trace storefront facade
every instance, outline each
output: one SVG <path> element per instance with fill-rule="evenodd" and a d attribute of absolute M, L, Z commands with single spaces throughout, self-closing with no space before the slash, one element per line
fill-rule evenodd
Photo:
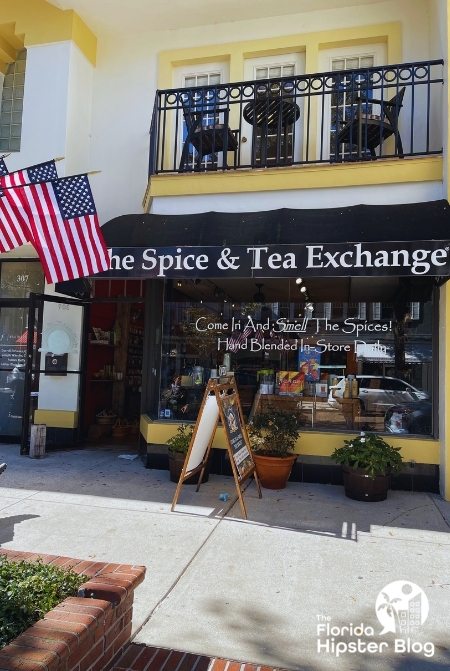
<path fill-rule="evenodd" d="M 113 254 L 110 276 L 93 278 L 81 293 L 35 281 L 21 291 L 2 288 L 1 306 L 7 349 L 21 347 L 27 330 L 27 360 L 24 369 L 24 418 L 46 424 L 50 442 L 69 444 L 95 440 L 99 418 L 116 416 L 139 430 L 142 452 L 149 455 L 149 465 L 166 465 L 166 443 L 180 421 L 192 421 L 207 378 L 225 364 L 236 374 L 247 417 L 270 401 L 302 414 L 303 430 L 296 449 L 302 456 L 296 478 L 334 481 L 329 456 L 345 437 L 365 428 L 383 433 L 402 450 L 406 465 L 402 485 L 437 490 L 450 499 L 450 399 L 446 382 L 450 360 L 448 276 L 448 73 L 450 0 L 418 0 L 410 12 L 408 0 L 387 0 L 383 23 L 376 2 L 347 7 L 325 2 L 321 10 L 274 16 L 243 17 L 224 24 L 223 8 L 209 7 L 201 24 L 188 25 L 175 15 L 170 26 L 159 26 L 160 16 L 142 19 L 129 8 L 118 22 L 100 22 L 93 11 L 77 0 L 63 3 L 65 11 L 44 0 L 5 0 L 0 10 L 0 35 L 7 48 L 0 50 L 0 79 L 5 76 L 1 107 L 0 150 L 13 152 L 6 160 L 10 171 L 57 156 L 60 175 L 98 170 L 91 182 L 99 217 Z M 61 356 L 67 355 L 67 375 L 46 375 L 45 356 L 56 343 Z M 7 281 L 7 262 L 31 263 L 30 250 L 2 257 L 1 276 Z M 11 350 L 5 357 L 3 388 L 9 391 L 16 360 Z M 225 472 L 220 430 L 216 437 L 216 468 Z M 210 154 L 202 152 L 211 126 L 217 125 Z M 7 423 L 21 423 L 11 406 L 8 411 Z M 30 303 L 29 292 L 41 295 Z M 201 141 L 195 136 L 205 126 Z"/>
<path fill-rule="evenodd" d="M 349 432 L 365 430 L 388 434 L 391 443 L 402 446 L 410 473 L 404 473 L 403 485 L 412 472 L 414 486 L 437 490 L 439 455 L 439 302 L 448 274 L 448 205 L 445 201 L 394 207 L 384 206 L 257 213 L 129 217 L 107 223 L 104 230 L 112 250 L 112 277 L 145 278 L 147 289 L 146 324 L 141 433 L 150 466 L 164 463 L 161 447 L 181 422 L 194 421 L 208 378 L 219 374 L 222 366 L 235 373 L 246 418 L 273 406 L 299 414 L 304 428 L 296 449 L 305 460 L 306 468 L 297 477 L 330 480 L 329 455 Z M 347 237 L 355 242 L 344 242 L 337 223 L 344 218 Z M 419 240 L 424 219 L 428 221 L 429 240 Z M 396 221 L 395 233 L 388 232 L 393 216 Z M 366 232 L 361 234 L 359 221 L 364 217 Z M 133 246 L 124 246 L 123 230 Z M 225 467 L 217 456 L 217 470 Z"/>

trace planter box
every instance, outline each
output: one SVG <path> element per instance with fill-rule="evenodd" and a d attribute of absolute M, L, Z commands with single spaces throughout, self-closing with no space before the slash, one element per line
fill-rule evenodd
<path fill-rule="evenodd" d="M 146 569 L 142 566 L 86 561 L 66 557 L 28 553 L 0 549 L 1 554 L 14 561 L 34 561 L 39 558 L 45 563 L 54 564 L 88 576 L 88 580 L 80 588 L 77 597 L 69 597 L 6 646 L 0 650 L 0 671 L 107 671 L 119 657 L 130 640 L 132 621 L 132 611 L 135 588 L 143 581 Z"/>
<path fill-rule="evenodd" d="M 352 499 L 360 501 L 375 502 L 386 500 L 390 482 L 390 475 L 382 475 L 370 476 L 362 469 L 354 469 L 343 465 L 343 473 L 344 487 L 346 496 Z"/>

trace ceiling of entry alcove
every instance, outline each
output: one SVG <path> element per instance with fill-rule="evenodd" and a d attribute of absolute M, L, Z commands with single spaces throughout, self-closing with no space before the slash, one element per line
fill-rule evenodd
<path fill-rule="evenodd" d="M 244 0 L 166 0 L 105 0 L 47 0 L 52 4 L 62 9 L 74 9 L 96 34 L 136 32 L 159 30 L 171 30 L 188 27 L 232 22 L 250 19 L 281 16 L 291 14 L 376 4 L 384 0 L 276 0 Z M 212 33 L 210 39 L 215 40 Z M 301 31 L 301 25 L 296 30 Z"/>
<path fill-rule="evenodd" d="M 257 284 L 262 284 L 261 290 L 266 303 L 277 302 L 287 302 L 302 303 L 305 299 L 294 279 L 270 278 L 238 279 L 217 278 L 219 279 L 181 280 L 181 286 L 177 287 L 177 281 L 173 279 L 173 285 L 176 291 L 193 300 L 215 301 L 220 302 L 224 297 L 235 302 L 252 302 L 254 296 L 258 291 Z M 403 291 L 404 280 L 396 277 L 309 278 L 305 277 L 303 283 L 306 287 L 309 300 L 313 302 L 363 302 L 380 301 L 388 303 L 394 302 L 400 291 Z M 410 278 L 407 282 L 408 300 L 426 300 L 430 298 L 434 278 Z"/>

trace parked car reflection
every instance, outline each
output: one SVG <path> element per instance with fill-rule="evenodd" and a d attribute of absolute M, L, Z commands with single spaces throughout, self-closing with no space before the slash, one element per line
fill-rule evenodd
<path fill-rule="evenodd" d="M 389 408 L 385 415 L 385 430 L 390 433 L 397 434 L 411 434 L 430 435 L 432 432 L 432 404 L 428 399 L 419 401 L 404 403 L 395 405 Z"/>
<path fill-rule="evenodd" d="M 361 413 L 371 413 L 379 415 L 383 415 L 387 408 L 399 403 L 416 402 L 429 399 L 429 394 L 416 388 L 407 382 L 398 378 L 369 375 L 356 375 L 359 387 L 359 396 L 361 407 Z M 345 385 L 345 378 L 342 378 L 337 385 L 330 386 L 329 391 L 328 403 L 333 407 L 338 407 L 338 402 L 335 398 L 342 398 Z"/>

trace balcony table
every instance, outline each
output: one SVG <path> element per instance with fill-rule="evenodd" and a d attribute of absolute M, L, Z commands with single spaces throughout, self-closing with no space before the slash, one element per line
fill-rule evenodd
<path fill-rule="evenodd" d="M 284 137 L 284 162 L 288 162 L 288 138 L 289 128 L 300 118 L 300 109 L 291 96 L 284 96 L 271 92 L 266 92 L 262 94 L 257 92 L 254 99 L 245 105 L 243 109 L 243 117 L 253 128 L 252 164 L 255 164 L 255 139 L 257 130 L 261 130 L 261 165 L 266 165 L 267 161 L 267 137 L 269 132 L 276 133 L 279 141 L 282 132 Z"/>

